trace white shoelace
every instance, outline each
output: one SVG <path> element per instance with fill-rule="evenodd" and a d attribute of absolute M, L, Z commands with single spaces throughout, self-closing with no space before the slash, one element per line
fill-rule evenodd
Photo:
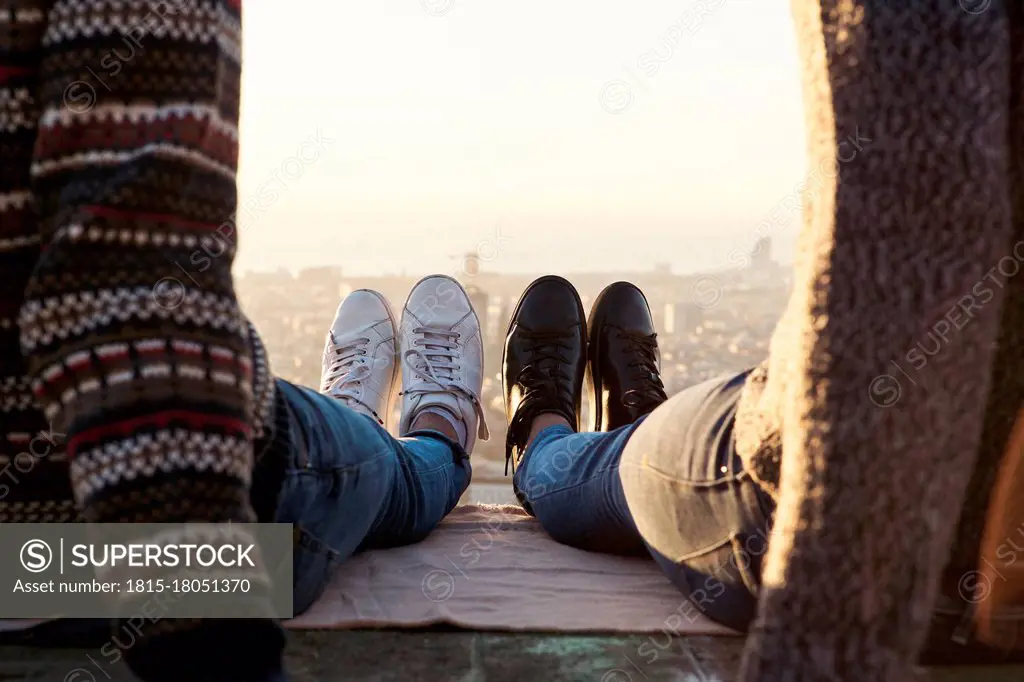
<path fill-rule="evenodd" d="M 356 396 L 362 381 L 370 376 L 371 369 L 367 356 L 366 346 L 371 340 L 367 337 L 358 337 L 341 344 L 336 343 L 332 332 L 329 332 L 330 340 L 327 352 L 334 357 L 323 380 L 322 392 L 346 403 L 351 407 L 360 406 L 383 426 L 384 421 L 369 405 Z"/>
<path fill-rule="evenodd" d="M 405 351 L 404 358 L 414 375 L 424 380 L 427 384 L 413 387 L 402 393 L 410 395 L 424 395 L 440 393 L 461 396 L 470 402 L 478 419 L 478 438 L 485 440 L 490 437 L 483 409 L 478 396 L 470 389 L 456 379 L 455 372 L 461 367 L 456 363 L 461 356 L 461 351 L 458 343 L 459 333 L 446 328 L 428 326 L 413 328 L 413 334 L 417 336 L 413 344 L 423 348 L 411 348 Z"/>

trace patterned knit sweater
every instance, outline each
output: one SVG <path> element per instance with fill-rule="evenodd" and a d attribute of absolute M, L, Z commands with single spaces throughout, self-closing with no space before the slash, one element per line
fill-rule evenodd
<path fill-rule="evenodd" d="M 233 219 L 236 206 L 241 13 L 239 0 L 0 0 L 0 429 L 0 522 L 62 522 L 81 517 L 95 522 L 254 521 L 249 495 L 255 439 L 260 438 L 273 396 L 265 358 L 235 299 L 230 270 L 236 247 Z M 164 619 L 143 628 L 143 638 L 125 656 L 145 679 L 207 679 L 189 666 L 200 660 L 209 679 L 278 661 L 284 638 L 272 620 L 200 622 Z M 200 249 L 212 257 L 204 270 L 189 269 Z"/>
<path fill-rule="evenodd" d="M 975 569 L 987 504 L 998 465 L 1024 394 L 1024 274 L 1018 274 L 1024 258 L 1024 13 L 1021 2 L 933 0 L 793 0 L 802 58 L 810 162 L 826 181 L 807 196 L 793 294 L 774 335 L 768 360 L 747 386 L 737 415 L 736 444 L 749 469 L 777 497 L 778 509 L 765 568 L 759 615 L 748 643 L 741 679 L 753 682 L 902 682 L 910 679 L 938 592 L 956 599 L 961 576 Z M 848 140 L 870 139 L 855 153 Z"/>

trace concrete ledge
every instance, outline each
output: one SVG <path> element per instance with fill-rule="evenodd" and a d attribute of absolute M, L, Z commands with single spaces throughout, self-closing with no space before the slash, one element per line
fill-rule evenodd
<path fill-rule="evenodd" d="M 336 631 L 324 632 L 289 632 L 288 664 L 292 682 L 523 682 L 533 680 L 551 682 L 729 682 L 734 680 L 742 646 L 742 639 L 714 637 L 669 638 L 654 636 L 565 636 L 463 632 Z M 9 646 L 0 647 L 0 682 L 129 682 L 134 679 L 123 664 L 104 657 L 98 649 L 47 649 Z M 990 667 L 933 669 L 922 676 L 921 682 L 1019 682 L 1024 679 L 1024 666 L 994 666 Z"/>

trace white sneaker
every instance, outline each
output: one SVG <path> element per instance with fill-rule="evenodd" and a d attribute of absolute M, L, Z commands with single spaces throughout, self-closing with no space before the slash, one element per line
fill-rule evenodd
<path fill-rule="evenodd" d="M 483 348 L 480 323 L 465 291 L 457 281 L 450 277 L 434 275 L 420 280 L 412 289 L 403 311 L 399 333 L 399 343 L 402 354 L 402 406 L 399 435 L 403 436 L 410 432 L 414 421 L 426 409 L 436 410 L 448 417 L 456 431 L 466 436 L 459 439 L 467 454 L 471 453 L 477 439 L 488 440 L 489 434 L 480 400 L 483 378 Z"/>
<path fill-rule="evenodd" d="M 365 289 L 352 291 L 339 306 L 333 323 L 328 331 L 323 357 L 320 392 L 342 401 L 354 410 L 370 416 L 386 428 L 388 416 L 392 414 L 397 395 L 398 368 L 395 320 L 386 299 L 377 292 Z"/>

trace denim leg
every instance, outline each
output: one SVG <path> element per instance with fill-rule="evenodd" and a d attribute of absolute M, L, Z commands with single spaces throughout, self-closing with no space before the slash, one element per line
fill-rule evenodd
<path fill-rule="evenodd" d="M 403 545 L 424 538 L 455 505 L 471 479 L 468 461 L 460 447 L 440 434 L 425 431 L 397 440 L 371 418 L 313 390 L 280 380 L 276 382 L 287 410 L 289 441 L 287 469 L 278 500 L 275 521 L 296 524 L 298 537 L 294 560 L 294 612 L 299 615 L 320 596 L 336 567 L 364 545 Z"/>
<path fill-rule="evenodd" d="M 363 548 L 383 548 L 412 544 L 425 538 L 456 505 L 470 483 L 472 474 L 469 458 L 459 444 L 438 432 L 427 430 L 411 431 L 405 438 L 394 439 L 403 453 L 396 461 L 398 468 L 382 513 L 371 529 Z"/>
<path fill-rule="evenodd" d="M 515 489 L 524 507 L 535 516 L 548 534 L 560 543 L 587 550 L 619 554 L 640 554 L 645 552 L 644 545 L 629 513 L 618 472 L 620 458 L 625 444 L 641 421 L 609 432 L 577 433 L 567 426 L 554 426 L 544 429 L 529 446 L 514 474 Z"/>
<path fill-rule="evenodd" d="M 737 403 L 747 372 L 694 386 L 677 395 L 652 412 L 625 447 L 620 470 L 627 504 L 640 532 L 663 571 L 701 612 L 719 623 L 745 632 L 756 614 L 757 594 L 774 506 L 767 494 L 752 480 L 735 451 L 732 431 Z"/>

